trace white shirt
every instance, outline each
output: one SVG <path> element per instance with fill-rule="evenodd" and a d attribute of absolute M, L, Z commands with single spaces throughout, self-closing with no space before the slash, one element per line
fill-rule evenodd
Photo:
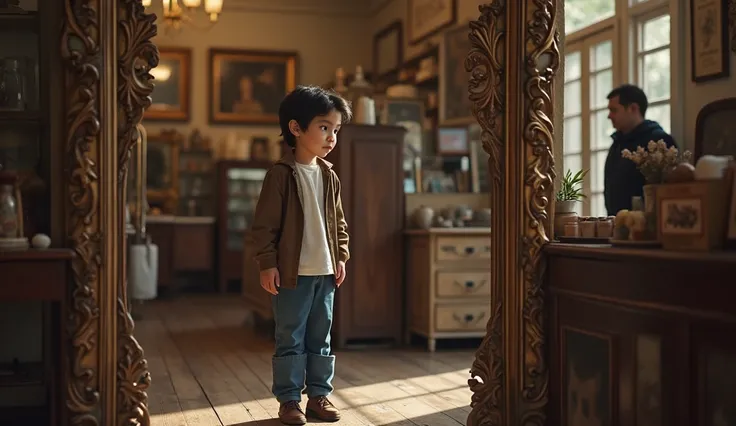
<path fill-rule="evenodd" d="M 300 255 L 298 274 L 306 276 L 333 275 L 334 273 L 327 237 L 325 221 L 325 210 L 324 187 L 321 167 L 317 164 L 307 165 L 297 163 L 296 166 L 299 186 L 301 190 L 301 199 L 304 215 L 304 229 Z"/>

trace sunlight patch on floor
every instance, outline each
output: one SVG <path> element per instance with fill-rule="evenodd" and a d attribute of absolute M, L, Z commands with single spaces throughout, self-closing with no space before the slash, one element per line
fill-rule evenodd
<path fill-rule="evenodd" d="M 382 394 L 381 387 L 384 393 L 386 384 L 391 384 L 402 392 L 400 383 L 420 381 L 424 379 L 435 378 L 460 374 L 468 374 L 467 368 L 433 375 L 418 376 L 405 379 L 398 379 L 390 381 L 365 385 L 339 388 L 334 391 L 335 405 L 342 410 L 357 411 L 370 418 L 376 426 L 386 425 L 396 423 L 396 420 L 388 420 L 384 423 L 380 421 L 375 422 L 374 418 L 377 414 L 392 412 L 391 406 L 411 404 L 411 399 L 432 394 L 452 402 L 452 398 L 446 398 L 443 394 L 468 387 L 464 386 L 456 386 L 451 383 L 441 386 L 434 387 L 428 392 L 407 394 L 401 397 L 387 398 L 367 398 L 368 395 Z M 444 411 L 425 405 L 418 405 L 413 407 L 416 418 L 437 413 Z M 272 407 L 273 411 L 277 410 L 278 404 L 276 400 L 270 397 L 248 401 L 250 403 L 256 403 L 265 408 Z M 230 403 L 214 406 L 216 412 L 224 412 L 237 409 L 244 406 L 244 402 Z M 203 416 L 213 408 L 207 407 L 199 409 L 181 410 L 185 415 L 195 417 Z M 167 414 L 155 414 L 151 416 L 152 423 L 163 418 Z M 358 400 L 370 400 L 370 403 L 351 403 L 350 398 Z M 306 402 L 306 396 L 304 396 L 303 406 Z M 468 397 L 468 406 L 471 401 Z"/>

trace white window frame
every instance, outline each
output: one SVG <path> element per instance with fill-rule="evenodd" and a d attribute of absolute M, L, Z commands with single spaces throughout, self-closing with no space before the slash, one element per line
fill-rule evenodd
<path fill-rule="evenodd" d="M 591 102 L 593 70 L 591 68 L 591 51 L 594 46 L 605 41 L 612 41 L 612 88 L 620 84 L 619 72 L 616 66 L 616 59 L 618 51 L 616 27 L 614 18 L 610 18 L 587 28 L 594 28 L 596 32 L 590 32 L 581 37 L 576 37 L 572 42 L 568 39 L 566 43 L 566 54 L 574 52 L 580 52 L 581 60 L 581 128 L 582 147 L 580 155 L 581 159 L 581 166 L 583 170 L 590 170 L 583 182 L 583 193 L 586 197 L 586 202 L 583 202 L 582 214 L 587 216 L 593 213 L 600 214 L 604 212 L 592 212 L 590 201 L 595 194 L 602 194 L 602 191 L 593 191 L 592 184 L 592 171 L 591 167 L 595 154 L 604 150 L 600 149 L 594 150 L 591 143 L 593 116 L 594 112 L 598 112 L 601 108 L 595 109 Z M 563 173 L 567 171 L 566 167 Z"/>

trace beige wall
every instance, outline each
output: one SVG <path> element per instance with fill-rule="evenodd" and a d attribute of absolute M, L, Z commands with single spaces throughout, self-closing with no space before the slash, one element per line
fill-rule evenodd
<path fill-rule="evenodd" d="M 252 136 L 268 136 L 276 139 L 279 133 L 277 126 L 209 126 L 208 121 L 208 94 L 207 71 L 208 49 L 214 47 L 299 51 L 299 73 L 297 83 L 308 84 L 323 84 L 332 80 L 336 68 L 341 67 L 351 70 L 357 65 L 366 65 L 371 39 L 367 30 L 368 23 L 364 16 L 352 16 L 341 13 L 321 13 L 313 8 L 285 7 L 278 13 L 275 7 L 260 6 L 256 7 L 245 2 L 240 2 L 243 6 L 227 9 L 223 13 L 218 24 L 205 33 L 187 28 L 178 33 L 171 31 L 167 33 L 164 25 L 159 22 L 159 35 L 154 40 L 159 47 L 170 46 L 188 47 L 192 49 L 192 62 L 191 119 L 190 123 L 158 122 L 144 122 L 150 134 L 165 128 L 174 128 L 185 133 L 194 128 L 199 128 L 205 136 L 212 136 L 216 141 L 232 130 L 240 137 L 248 139 Z M 152 7 L 151 11 L 160 15 L 160 8 Z M 272 0 L 276 4 L 285 0 Z M 256 0 L 253 4 L 265 4 Z M 154 7 L 160 3 L 154 0 Z"/>

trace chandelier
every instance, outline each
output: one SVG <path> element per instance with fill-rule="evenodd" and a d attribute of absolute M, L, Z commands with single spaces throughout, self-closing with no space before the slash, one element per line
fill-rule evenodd
<path fill-rule="evenodd" d="M 163 18 L 167 26 L 174 29 L 179 30 L 184 23 L 192 26 L 197 27 L 191 15 L 198 7 L 203 6 L 204 11 L 208 16 L 210 26 L 214 25 L 218 20 L 219 15 L 222 10 L 224 0 L 162 0 Z M 143 7 L 150 7 L 153 0 L 142 0 Z"/>

